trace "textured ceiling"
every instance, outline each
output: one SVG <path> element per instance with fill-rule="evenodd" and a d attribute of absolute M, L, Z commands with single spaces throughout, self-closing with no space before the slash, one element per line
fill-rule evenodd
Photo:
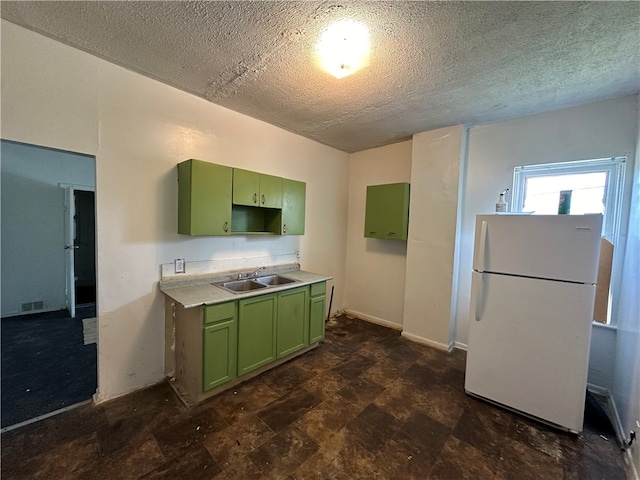
<path fill-rule="evenodd" d="M 408 139 L 412 134 L 454 124 L 475 124 L 493 122 L 640 91 L 640 4 L 636 2 L 372 2 L 356 1 L 334 2 L 231 2 L 213 1 L 131 2 L 123 1 L 23 2 L 1 1 L 2 18 L 228 108 L 347 152 L 353 152 Z M 369 67 L 339 81 L 318 68 L 314 46 L 326 26 L 345 18 L 358 20 L 370 28 L 372 51 Z"/>

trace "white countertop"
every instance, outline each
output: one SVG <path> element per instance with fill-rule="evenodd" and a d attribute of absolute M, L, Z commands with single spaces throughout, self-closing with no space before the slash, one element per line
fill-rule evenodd
<path fill-rule="evenodd" d="M 324 281 L 332 279 L 333 277 L 299 270 L 299 266 L 294 267 L 288 266 L 284 268 L 275 266 L 266 268 L 264 272 L 260 272 L 260 276 L 275 274 L 294 280 L 296 282 L 239 293 L 230 292 L 212 284 L 237 278 L 237 274 L 230 274 L 222 275 L 218 274 L 191 276 L 187 276 L 160 282 L 160 290 L 166 295 L 186 308 L 190 308 L 227 302 L 245 298 L 277 292 Z"/>

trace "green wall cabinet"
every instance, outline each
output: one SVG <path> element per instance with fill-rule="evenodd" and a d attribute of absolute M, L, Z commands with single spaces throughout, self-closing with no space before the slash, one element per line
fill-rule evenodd
<path fill-rule="evenodd" d="M 306 183 L 287 179 L 283 179 L 283 199 L 281 221 L 281 235 L 303 235 L 305 231 L 305 215 Z"/>
<path fill-rule="evenodd" d="M 326 281 L 310 285 L 310 296 L 309 303 L 310 307 L 309 314 L 309 345 L 318 342 L 324 338 L 325 330 L 326 291 Z"/>
<path fill-rule="evenodd" d="M 255 206 L 278 209 L 282 208 L 282 178 L 241 169 L 233 169 L 233 192 L 232 203 L 236 205 Z"/>
<path fill-rule="evenodd" d="M 288 290 L 278 294 L 277 313 L 277 358 L 281 358 L 303 348 L 308 345 L 309 311 L 309 287 L 302 287 L 291 290 Z"/>
<path fill-rule="evenodd" d="M 203 391 L 208 391 L 237 377 L 237 312 L 237 301 L 223 304 L 204 307 L 203 336 Z"/>
<path fill-rule="evenodd" d="M 233 170 L 232 168 L 192 159 L 178 164 L 179 195 L 178 200 L 178 233 L 190 235 L 229 235 L 231 231 L 231 209 L 232 179 Z"/>
<path fill-rule="evenodd" d="M 410 184 L 406 183 L 397 183 L 393 184 L 367 186 L 366 201 L 365 226 L 364 236 L 372 238 L 406 240 L 408 232 Z"/>
<path fill-rule="evenodd" d="M 276 335 L 277 293 L 238 300 L 238 376 L 243 375 L 271 362 L 276 359 Z"/>

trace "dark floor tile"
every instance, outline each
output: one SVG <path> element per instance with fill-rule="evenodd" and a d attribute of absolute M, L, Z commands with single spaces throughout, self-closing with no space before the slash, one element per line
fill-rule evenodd
<path fill-rule="evenodd" d="M 442 370 L 433 368 L 431 365 L 424 365 L 416 363 L 410 366 L 401 376 L 401 378 L 415 387 L 424 390 L 430 389 L 433 385 L 439 383 L 444 372 Z"/>
<path fill-rule="evenodd" d="M 201 442 L 204 438 L 204 432 L 196 420 L 192 418 L 187 418 L 177 424 L 173 425 L 168 425 L 153 431 L 154 437 L 162 453 L 166 460 L 170 460 L 182 454 L 189 449 Z"/>
<path fill-rule="evenodd" d="M 222 471 L 216 463 L 207 450 L 202 444 L 197 444 L 196 446 L 188 450 L 175 460 L 167 462 L 141 478 L 148 479 L 158 479 L 173 480 L 178 479 L 201 480 L 209 480 Z"/>
<path fill-rule="evenodd" d="M 266 478 L 284 478 L 290 474 L 318 450 L 318 445 L 303 432 L 297 428 L 293 427 L 288 427 L 273 437 L 249 454 L 249 457 Z"/>
<path fill-rule="evenodd" d="M 355 378 L 361 374 L 374 364 L 374 360 L 368 358 L 358 354 L 356 354 L 345 360 L 332 369 L 335 372 L 342 376 L 351 380 Z"/>
<path fill-rule="evenodd" d="M 623 467 L 619 466 L 615 466 L 600 462 L 596 459 L 586 458 L 581 463 L 569 464 L 563 464 L 563 480 L 627 480 L 627 476 Z"/>
<path fill-rule="evenodd" d="M 198 407 L 203 409 L 214 408 L 226 422 L 230 424 L 249 414 L 255 413 L 280 397 L 281 395 L 258 379 L 254 379 L 235 388 L 226 391 L 208 400 Z"/>
<path fill-rule="evenodd" d="M 435 461 L 451 433 L 450 428 L 437 422 L 429 417 L 419 412 L 414 412 L 406 421 L 401 424 L 393 436 L 392 439 L 415 457 L 422 457 L 426 463 L 432 464 Z"/>
<path fill-rule="evenodd" d="M 495 478 L 498 480 L 523 480 L 556 479 L 560 480 L 564 476 L 562 463 L 552 457 L 516 441 L 505 442 Z"/>
<path fill-rule="evenodd" d="M 370 403 L 386 389 L 384 387 L 373 382 L 361 378 L 357 378 L 338 391 L 338 393 L 341 397 L 353 403 L 359 404 L 364 406 Z"/>
<path fill-rule="evenodd" d="M 120 480 L 137 479 L 165 463 L 165 459 L 153 437 L 148 432 L 144 438 L 110 455 L 102 457 L 94 478 L 114 480 Z"/>
<path fill-rule="evenodd" d="M 22 452 L 24 440 L 24 433 L 15 431 L 4 432 L 0 438 L 0 449 L 1 453 L 0 466 L 0 478 L 16 478 L 20 477 L 22 458 Z"/>
<path fill-rule="evenodd" d="M 342 358 L 337 356 L 332 353 L 322 344 L 315 349 L 300 356 L 295 359 L 295 365 L 300 368 L 306 369 L 315 373 L 320 373 L 325 372 L 333 367 L 342 361 Z"/>
<path fill-rule="evenodd" d="M 275 434 L 256 414 L 250 414 L 238 420 L 238 421 L 222 430 L 209 435 L 203 442 L 205 446 L 222 469 L 226 470 L 232 465 L 236 465 L 240 458 L 244 457 L 254 449 L 275 435 Z"/>
<path fill-rule="evenodd" d="M 389 479 L 418 480 L 424 480 L 431 468 L 433 461 L 429 452 L 407 448 L 406 444 L 401 444 L 392 439 L 386 443 L 384 447 L 379 451 L 373 463 L 373 467 L 375 472 L 375 478 Z"/>
<path fill-rule="evenodd" d="M 413 364 L 406 362 L 397 362 L 387 357 L 381 359 L 359 376 L 359 377 L 386 387 L 401 376 Z"/>
<path fill-rule="evenodd" d="M 504 443 L 508 441 L 507 435 L 509 431 L 512 418 L 500 408 L 485 404 L 480 403 L 471 407 L 467 407 L 458 421 L 452 434 L 457 438 L 476 448 L 493 459 L 499 459 Z"/>
<path fill-rule="evenodd" d="M 279 432 L 306 413 L 321 401 L 318 397 L 301 388 L 290 392 L 279 399 L 273 402 L 265 408 L 258 412 L 258 416 L 275 432 Z"/>
<path fill-rule="evenodd" d="M 288 363 L 277 367 L 261 376 L 261 380 L 267 385 L 280 394 L 284 394 L 298 387 L 303 383 L 315 376 L 313 372 L 298 367 L 293 363 Z"/>
<path fill-rule="evenodd" d="M 355 443 L 374 454 L 382 448 L 395 432 L 400 423 L 391 415 L 385 412 L 375 405 L 370 405 L 344 427 L 346 435 Z"/>
<path fill-rule="evenodd" d="M 146 440 L 151 434 L 153 425 L 159 425 L 162 419 L 165 419 L 162 425 L 167 425 L 171 424 L 162 413 L 154 413 L 151 420 L 151 415 L 139 416 L 133 417 L 129 419 L 119 419 L 114 423 L 103 426 L 97 430 L 97 436 L 100 448 L 100 452 L 102 456 L 107 456 L 127 447 L 135 447 Z"/>
<path fill-rule="evenodd" d="M 215 476 L 215 480 L 260 480 L 264 478 L 261 472 L 251 460 L 246 455 L 236 456 L 225 464 L 225 469 Z"/>
<path fill-rule="evenodd" d="M 108 425 L 106 416 L 102 408 L 88 404 L 27 426 L 24 430 L 25 434 L 22 455 L 23 459 L 27 459 L 43 453 L 63 443 L 91 434 Z"/>
<path fill-rule="evenodd" d="M 489 459 L 481 451 L 466 443 L 452 436 L 450 436 L 446 442 L 438 458 L 428 474 L 428 480 L 494 480 L 494 468 L 493 461 Z M 538 477 L 541 479 L 546 477 Z"/>
<path fill-rule="evenodd" d="M 326 442 L 364 409 L 364 406 L 350 402 L 338 396 L 334 396 L 319 404 L 295 422 L 294 425 L 299 428 L 318 443 Z"/>
<path fill-rule="evenodd" d="M 100 461 L 98 444 L 96 434 L 89 434 L 59 445 L 47 451 L 26 461 L 22 465 L 22 474 L 24 478 L 33 479 L 67 479 L 71 480 L 89 477 L 89 472 L 96 469 Z"/>
<path fill-rule="evenodd" d="M 563 457 L 561 445 L 561 439 L 563 435 L 571 435 L 569 434 L 555 430 L 545 425 L 520 416 L 515 416 L 512 421 L 509 429 L 508 436 L 512 439 L 516 440 L 528 446 L 552 457 L 558 461 L 562 461 Z"/>
<path fill-rule="evenodd" d="M 177 416 L 186 410 L 171 388 L 167 383 L 164 382 L 148 388 L 111 400 L 102 405 L 109 422 L 113 423 L 123 419 L 130 419 L 134 417 L 140 417 L 144 419 L 149 423 L 154 417 L 158 415 L 166 417 L 170 412 Z"/>
<path fill-rule="evenodd" d="M 445 384 L 458 389 L 462 391 L 464 390 L 465 377 L 465 373 L 457 368 L 449 367 L 442 374 L 439 379 L 440 383 Z"/>
<path fill-rule="evenodd" d="M 302 385 L 303 388 L 323 400 L 333 396 L 341 389 L 350 382 L 348 379 L 330 370 L 328 371 L 320 372 L 304 383 Z"/>

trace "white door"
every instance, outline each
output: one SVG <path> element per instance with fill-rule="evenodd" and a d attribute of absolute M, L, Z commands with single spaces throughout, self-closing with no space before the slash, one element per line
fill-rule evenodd
<path fill-rule="evenodd" d="M 576 432 L 582 432 L 595 286 L 473 272 L 470 324 L 465 385 L 465 389 L 469 392 Z"/>
<path fill-rule="evenodd" d="M 65 189 L 65 248 L 66 292 L 66 300 L 67 308 L 72 318 L 75 317 L 75 263 L 74 257 L 77 246 L 75 244 L 75 200 L 74 187 L 68 186 Z"/>
<path fill-rule="evenodd" d="M 541 278 L 549 278 L 587 283 L 596 283 L 597 277 L 602 219 L 602 215 L 477 215 L 476 220 L 476 230 L 473 269 L 477 271 L 504 273 Z"/>

